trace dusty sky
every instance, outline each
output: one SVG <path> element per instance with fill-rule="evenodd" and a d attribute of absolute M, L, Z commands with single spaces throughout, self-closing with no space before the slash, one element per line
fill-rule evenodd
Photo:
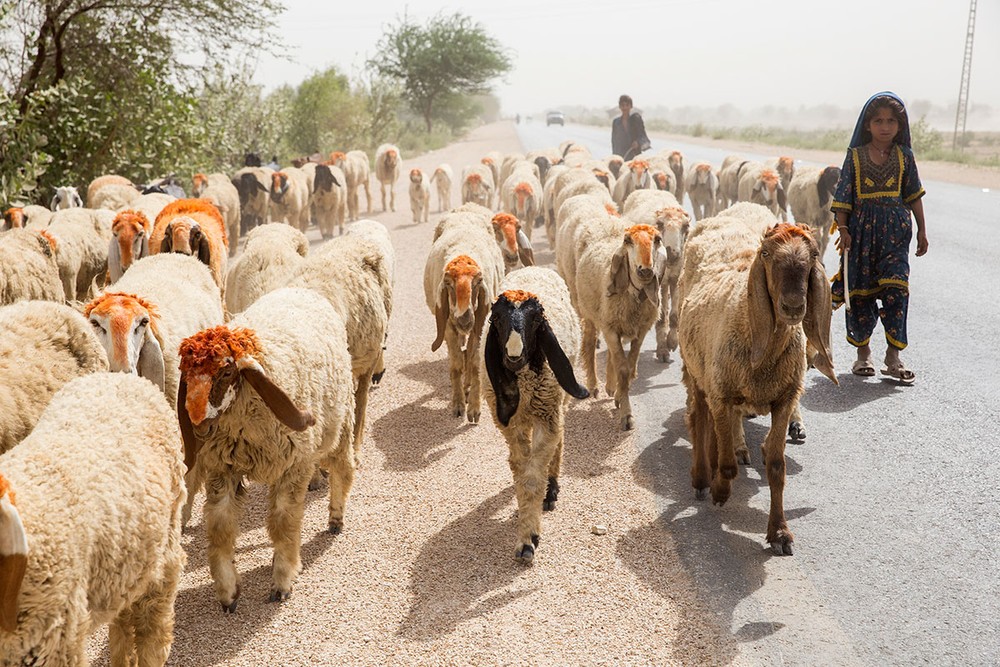
<path fill-rule="evenodd" d="M 506 113 L 524 113 L 571 104 L 612 108 L 623 91 L 632 95 L 638 106 L 713 106 L 730 102 L 741 107 L 814 105 L 825 103 L 858 108 L 871 92 L 889 88 L 907 100 L 926 99 L 938 105 L 953 104 L 957 98 L 968 15 L 968 0 L 780 0 L 749 2 L 738 0 L 628 0 L 598 3 L 585 0 L 501 0 L 490 3 L 443 4 L 427 0 L 317 3 L 313 0 L 288 0 L 278 30 L 292 63 L 266 58 L 257 70 L 257 80 L 270 88 L 285 83 L 296 84 L 313 72 L 334 64 L 348 72 L 362 67 L 387 23 L 405 11 L 420 22 L 440 11 L 461 10 L 479 21 L 511 51 L 515 68 L 496 88 Z M 971 87 L 971 101 L 1000 108 L 1000 1 L 979 2 Z"/>

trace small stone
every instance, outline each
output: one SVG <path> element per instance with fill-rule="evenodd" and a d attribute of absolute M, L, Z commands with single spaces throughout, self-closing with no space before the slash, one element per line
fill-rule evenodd
<path fill-rule="evenodd" d="M 594 535 L 606 535 L 608 528 L 603 525 L 597 524 L 592 526 L 591 531 Z"/>

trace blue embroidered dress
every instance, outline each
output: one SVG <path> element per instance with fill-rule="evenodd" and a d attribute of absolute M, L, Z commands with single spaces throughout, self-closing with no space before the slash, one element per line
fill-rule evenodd
<path fill-rule="evenodd" d="M 849 213 L 848 228 L 852 240 L 848 258 L 852 312 L 848 313 L 848 341 L 856 346 L 867 345 L 877 317 L 882 319 L 888 343 L 899 349 L 906 348 L 906 315 L 908 296 L 909 263 L 908 258 L 913 229 L 910 205 L 924 195 L 912 150 L 904 145 L 894 144 L 885 163 L 877 166 L 870 158 L 867 145 L 849 148 L 831 206 L 832 212 L 845 211 Z M 833 279 L 832 292 L 834 308 L 844 303 L 844 285 L 841 271 Z M 875 307 L 875 298 L 884 302 L 881 311 Z"/>

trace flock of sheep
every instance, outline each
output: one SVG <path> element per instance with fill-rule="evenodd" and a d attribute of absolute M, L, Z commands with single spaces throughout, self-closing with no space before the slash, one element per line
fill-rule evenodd
<path fill-rule="evenodd" d="M 274 547 L 271 599 L 286 600 L 298 574 L 306 490 L 329 485 L 328 530 L 340 533 L 364 435 L 369 389 L 382 379 L 394 281 L 394 251 L 386 227 L 358 217 L 361 187 L 371 214 L 369 157 L 359 150 L 276 170 L 251 165 L 234 174 L 195 174 L 192 198 L 139 189 L 121 176 L 101 176 L 88 187 L 86 206 L 74 187 L 59 188 L 50 207 L 28 206 L 7 210 L 0 240 L 0 459 L 0 657 L 15 664 L 81 664 L 87 633 L 108 622 L 112 664 L 164 664 L 172 643 L 173 605 L 185 560 L 180 536 L 196 494 L 204 489 L 209 566 L 217 599 L 226 612 L 235 612 L 241 590 L 234 548 L 248 481 L 269 485 L 267 529 Z M 656 358 L 666 362 L 679 345 L 689 397 L 687 421 L 694 449 L 692 483 L 698 496 L 725 503 L 740 460 L 749 461 L 741 417 L 770 412 L 773 424 L 763 447 L 772 497 L 767 539 L 777 553 L 791 554 L 793 540 L 782 511 L 785 433 L 805 437 L 797 407 L 808 362 L 835 381 L 830 350 L 830 302 L 822 259 L 833 171 L 799 169 L 783 157 L 771 167 L 731 158 L 718 171 L 704 162 L 687 167 L 678 151 L 626 162 L 617 156 L 597 161 L 583 146 L 567 142 L 557 149 L 505 156 L 494 152 L 462 170 L 461 205 L 452 209 L 453 170 L 447 165 L 408 174 L 413 222 L 427 222 L 433 185 L 442 211 L 424 269 L 425 298 L 437 325 L 432 351 L 447 344 L 453 416 L 479 422 L 483 401 L 509 446 L 517 502 L 516 557 L 530 563 L 539 545 L 542 512 L 556 508 L 568 399 L 599 395 L 595 352 L 600 334 L 608 348 L 604 389 L 614 400 L 621 428 L 635 427 L 629 395 L 643 338 L 656 325 Z M 402 158 L 397 147 L 384 144 L 374 157 L 383 210 L 393 209 Z M 531 236 L 542 225 L 556 259 L 555 270 L 535 266 Z M 326 241 L 311 250 L 303 232 L 314 221 Z M 696 211 L 694 229 L 681 203 L 686 194 Z M 808 228 L 787 223 L 786 201 Z"/>

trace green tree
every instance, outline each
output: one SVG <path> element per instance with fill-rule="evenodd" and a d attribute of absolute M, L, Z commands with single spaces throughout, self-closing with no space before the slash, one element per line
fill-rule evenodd
<path fill-rule="evenodd" d="M 365 133 L 363 121 L 365 102 L 363 96 L 352 91 L 350 80 L 334 66 L 308 78 L 299 85 L 292 98 L 290 114 L 295 120 L 288 129 L 286 140 L 290 156 L 307 155 L 318 151 L 323 152 L 356 144 Z"/>
<path fill-rule="evenodd" d="M 462 95 L 489 93 L 491 81 L 511 70 L 511 61 L 501 44 L 487 33 L 481 25 L 460 12 L 449 15 L 438 14 L 422 27 L 404 15 L 396 24 L 387 26 L 377 46 L 377 56 L 369 61 L 369 65 L 380 75 L 400 82 L 404 99 L 424 120 L 428 134 L 432 131 L 432 120 L 443 119 L 442 111 L 462 114 L 459 100 Z"/>

